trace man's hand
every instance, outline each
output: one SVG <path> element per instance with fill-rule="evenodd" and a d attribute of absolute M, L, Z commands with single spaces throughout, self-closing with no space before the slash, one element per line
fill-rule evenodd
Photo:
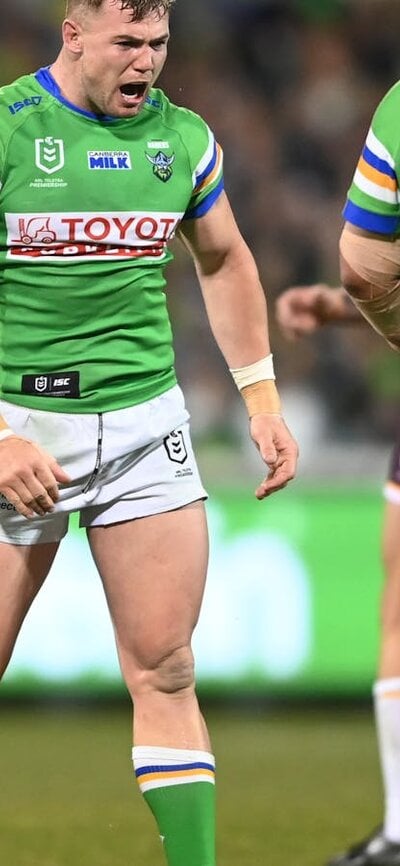
<path fill-rule="evenodd" d="M 328 323 L 350 321 L 359 318 L 352 304 L 348 302 L 345 290 L 341 288 L 331 288 L 323 283 L 310 286 L 301 286 L 289 288 L 280 295 L 276 302 L 275 310 L 277 321 L 285 337 L 291 340 L 314 333 L 322 326 Z"/>
<path fill-rule="evenodd" d="M 252 417 L 250 423 L 250 435 L 260 452 L 262 458 L 269 468 L 269 472 L 267 476 L 258 487 L 255 492 L 256 497 L 260 500 L 285 487 L 289 481 L 294 478 L 296 470 L 298 454 L 298 447 L 281 416 L 269 414 L 259 414 Z"/>
<path fill-rule="evenodd" d="M 35 443 L 23 438 L 12 435 L 0 441 L 0 491 L 15 508 L 18 513 L 27 518 L 31 518 L 36 514 L 42 516 L 51 512 L 59 497 L 58 483 L 69 483 L 70 479 L 54 458 L 42 449 Z"/>

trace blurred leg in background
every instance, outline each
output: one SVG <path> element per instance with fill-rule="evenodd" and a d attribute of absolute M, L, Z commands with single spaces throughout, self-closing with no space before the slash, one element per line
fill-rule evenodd
<path fill-rule="evenodd" d="M 375 720 L 382 775 L 384 800 L 384 822 L 366 838 L 329 860 L 327 866 L 395 866 L 400 864 L 400 434 L 393 451 L 388 477 L 384 492 L 386 501 L 382 537 L 382 558 L 385 576 L 381 610 L 381 643 L 377 677 L 373 688 Z M 283 333 L 290 339 L 315 333 L 321 327 L 328 324 L 344 324 L 361 319 L 342 287 L 331 288 L 323 283 L 310 286 L 296 286 L 288 289 L 280 295 L 276 305 L 276 316 Z"/>
<path fill-rule="evenodd" d="M 395 866 L 400 863 L 400 440 L 394 448 L 390 473 L 385 489 L 386 502 L 382 538 L 382 556 L 385 574 L 385 583 L 382 597 L 381 620 L 381 644 L 377 678 L 373 688 L 375 720 L 382 776 L 384 805 L 383 823 L 366 838 L 330 860 L 327 866 Z"/>

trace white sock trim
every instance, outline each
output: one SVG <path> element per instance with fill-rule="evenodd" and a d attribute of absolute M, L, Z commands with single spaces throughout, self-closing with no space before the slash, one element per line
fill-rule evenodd
<path fill-rule="evenodd" d="M 399 698 L 400 696 L 400 677 L 395 677 L 393 678 L 381 679 L 375 682 L 373 688 L 373 692 L 374 696 L 379 696 L 384 695 L 389 692 L 399 692 Z"/>
<path fill-rule="evenodd" d="M 400 842 L 400 676 L 379 680 L 375 683 L 374 690 L 375 717 L 382 774 L 384 798 L 384 834 L 387 839 L 396 842 Z"/>
<path fill-rule="evenodd" d="M 137 767 L 144 766 L 150 762 L 165 765 L 179 763 L 186 763 L 203 762 L 211 764 L 215 767 L 215 758 L 211 753 L 199 750 L 189 750 L 172 748 L 145 746 L 132 747 L 132 759 Z"/>
<path fill-rule="evenodd" d="M 143 794 L 153 789 L 202 782 L 215 784 L 215 763 L 214 756 L 207 752 L 199 750 L 189 750 L 139 746 L 132 749 L 132 756 L 136 778 L 140 789 Z"/>

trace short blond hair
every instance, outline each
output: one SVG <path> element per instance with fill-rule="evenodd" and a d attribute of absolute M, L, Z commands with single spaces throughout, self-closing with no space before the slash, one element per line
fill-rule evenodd
<path fill-rule="evenodd" d="M 160 17 L 170 12 L 170 11 L 176 0 L 115 0 L 121 10 L 130 10 L 132 14 L 132 21 L 139 21 L 148 15 L 154 12 L 159 12 Z M 81 11 L 100 10 L 106 0 L 67 0 L 66 7 L 66 13 L 67 17 L 77 9 L 81 8 Z"/>

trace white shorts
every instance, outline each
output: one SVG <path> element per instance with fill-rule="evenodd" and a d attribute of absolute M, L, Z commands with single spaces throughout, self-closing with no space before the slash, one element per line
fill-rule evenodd
<path fill-rule="evenodd" d="M 69 513 L 80 512 L 80 527 L 101 526 L 170 511 L 207 496 L 200 479 L 191 444 L 187 412 L 182 392 L 178 385 L 163 394 L 140 405 L 101 414 L 67 414 L 29 409 L 0 401 L 0 413 L 17 434 L 37 442 L 56 459 L 72 479 L 70 484 L 60 486 L 60 498 L 51 514 L 30 519 L 22 517 L 1 493 L 0 495 L 0 541 L 13 544 L 28 545 L 60 540 L 67 533 Z"/>

